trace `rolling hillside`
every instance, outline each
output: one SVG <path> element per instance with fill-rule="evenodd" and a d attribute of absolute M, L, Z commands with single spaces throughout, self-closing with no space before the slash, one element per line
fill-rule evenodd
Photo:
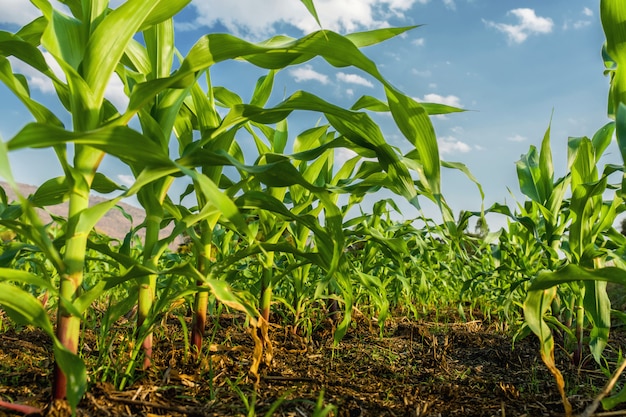
<path fill-rule="evenodd" d="M 131 222 L 117 209 L 113 209 L 106 214 L 97 224 L 96 229 L 100 232 L 116 239 L 123 239 L 131 227 Z M 145 214 L 142 209 L 126 203 L 117 204 L 127 213 L 132 217 L 133 221 L 132 227 L 139 225 L 145 219 Z M 50 220 L 50 215 L 46 211 L 53 215 L 67 217 L 68 204 L 65 202 L 55 206 L 47 207 L 45 211 L 40 209 L 42 220 L 45 222 Z M 31 195 L 36 191 L 37 187 L 31 185 L 19 184 L 21 194 L 25 196 Z M 9 201 L 13 201 L 17 198 L 8 185 L 4 182 L 0 182 L 0 186 L 4 189 L 7 194 Z M 90 206 L 104 201 L 107 199 L 97 196 L 92 196 Z M 171 231 L 171 227 L 168 227 L 164 233 Z M 140 230 L 138 234 L 143 236 L 143 230 Z M 174 248 L 178 245 L 174 244 Z"/>

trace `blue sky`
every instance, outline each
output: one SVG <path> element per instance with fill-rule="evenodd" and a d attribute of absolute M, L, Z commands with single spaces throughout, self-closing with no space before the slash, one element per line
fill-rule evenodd
<path fill-rule="evenodd" d="M 433 118 L 439 142 L 442 159 L 465 163 L 485 189 L 485 208 L 495 202 L 516 204 L 508 189 L 520 200 L 514 163 L 532 145 L 539 145 L 552 115 L 552 144 L 557 178 L 565 174 L 566 145 L 568 136 L 590 136 L 607 122 L 606 101 L 608 86 L 600 53 L 604 38 L 599 18 L 598 1 L 584 0 L 316 0 L 322 27 L 344 33 L 388 26 L 424 25 L 401 36 L 363 51 L 380 66 L 382 74 L 405 93 L 421 101 L 441 102 L 462 107 L 472 111 Z M 299 0 L 194 0 L 175 19 L 178 48 L 184 55 L 199 37 L 210 32 L 230 32 L 247 40 L 258 41 L 278 33 L 297 37 L 318 28 Z M 317 59 L 300 66 L 283 70 L 277 77 L 271 105 L 298 90 L 309 91 L 337 104 L 348 107 L 362 95 L 385 96 L 376 82 L 354 68 L 334 68 Z M 12 169 L 18 181 L 36 185 L 61 172 L 53 154 L 45 151 L 17 152 L 11 156 Z M 228 87 L 247 99 L 251 93 L 257 78 L 265 72 L 243 63 L 218 64 L 212 71 L 214 84 Z M 459 172 L 444 170 L 442 180 L 444 195 L 454 210 L 480 210 L 481 201 L 476 187 Z M 0 85 L 0 137 L 6 141 L 31 119 L 24 107 Z M 0 29 L 13 32 L 38 14 L 27 0 L 0 0 Z M 33 96 L 63 116 L 50 84 L 30 68 L 13 61 L 13 72 L 23 72 L 29 79 Z M 395 129 L 388 116 L 373 115 L 389 142 L 407 151 L 410 145 Z M 106 159 L 101 170 L 115 180 L 125 182 L 129 173 L 114 160 Z M 318 122 L 319 115 L 302 114 L 290 121 L 291 136 Z M 126 103 L 119 80 L 112 79 L 108 96 L 122 111 Z M 621 163 L 616 147 L 612 146 L 602 163 Z M 404 217 L 411 218 L 417 214 L 407 205 L 401 204 Z M 436 217 L 436 210 L 424 202 L 425 213 Z M 120 1 L 110 3 L 114 8 Z"/>

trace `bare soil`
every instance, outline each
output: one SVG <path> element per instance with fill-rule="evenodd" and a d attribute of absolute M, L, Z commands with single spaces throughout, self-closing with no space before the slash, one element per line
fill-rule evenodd
<path fill-rule="evenodd" d="M 361 316 L 355 319 L 344 339 L 334 347 L 330 321 L 320 326 L 306 340 L 294 334 L 290 327 L 271 326 L 274 359 L 270 367 L 262 367 L 258 383 L 248 375 L 253 346 L 252 339 L 240 317 L 224 315 L 208 328 L 205 355 L 196 363 L 187 356 L 180 321 L 174 318 L 164 321 L 158 330 L 152 370 L 138 374 L 130 387 L 120 392 L 111 383 L 95 381 L 92 373 L 88 393 L 79 405 L 78 416 L 230 416 L 265 415 L 272 406 L 277 406 L 273 416 L 314 416 L 316 402 L 337 407 L 330 415 L 346 417 L 371 416 L 559 416 L 563 411 L 553 380 L 538 356 L 538 345 L 534 337 L 528 337 L 513 344 L 511 335 L 479 319 L 468 322 L 453 321 L 448 323 L 435 322 L 427 318 L 417 321 L 397 319 L 388 322 L 381 337 L 378 326 Z M 5 330 L 0 336 L 0 399 L 46 408 L 47 415 L 63 414 L 58 411 L 50 412 L 50 384 L 52 372 L 52 349 L 49 339 L 37 329 Z M 582 410 L 607 381 L 591 360 L 582 367 L 573 367 L 565 354 L 559 354 L 559 366 L 566 376 L 568 391 L 575 410 Z M 91 332 L 85 331 L 83 354 L 89 367 L 97 358 L 97 342 Z M 0 416 L 15 415 L 0 410 Z"/>

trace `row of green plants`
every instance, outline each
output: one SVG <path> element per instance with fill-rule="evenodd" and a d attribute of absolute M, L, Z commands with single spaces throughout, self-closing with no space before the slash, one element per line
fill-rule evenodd
<path fill-rule="evenodd" d="M 122 389 L 135 368 L 150 368 L 156 314 L 179 298 L 192 298 L 194 315 L 191 336 L 194 356 L 201 355 L 209 298 L 246 314 L 256 346 L 251 372 L 257 376 L 261 361 L 270 361 L 269 314 L 277 284 L 294 279 L 296 316 L 301 313 L 315 286 L 314 299 L 325 298 L 344 308 L 335 336 L 339 340 L 348 329 L 354 298 L 343 225 L 346 212 L 366 194 L 385 187 L 418 206 L 418 195 L 425 195 L 442 206 L 437 143 L 429 115 L 459 111 L 449 106 L 420 104 L 392 86 L 360 49 L 404 33 L 414 27 L 384 29 L 347 35 L 321 30 L 298 39 L 277 36 L 255 45 L 227 34 L 205 34 L 184 57 L 175 47 L 173 18 L 190 0 L 156 1 L 129 0 L 112 10 L 106 0 L 62 0 L 69 13 L 44 0 L 34 0 L 42 15 L 15 33 L 0 32 L 0 79 L 21 102 L 35 120 L 0 146 L 0 173 L 20 199 L 11 205 L 3 192 L 0 225 L 20 237 L 3 250 L 4 265 L 0 272 L 0 304 L 13 320 L 42 328 L 53 340 L 55 365 L 51 399 L 56 405 L 67 401 L 74 410 L 88 387 L 87 370 L 78 352 L 82 320 L 96 302 L 121 291 L 124 301 L 111 305 L 111 320 L 136 304 L 136 346 L 119 384 Z M 384 87 L 386 102 L 363 96 L 350 110 L 342 108 L 301 90 L 276 104 L 269 104 L 276 72 L 288 66 L 302 63 L 319 56 L 335 67 L 354 66 Z M 10 171 L 9 152 L 27 148 L 50 148 L 54 153 L 65 175 L 45 181 L 29 198 L 21 195 Z M 93 237 L 94 226 L 118 201 L 135 195 L 147 215 L 144 222 L 130 230 L 124 242 L 101 241 Z M 269 71 L 256 82 L 249 103 L 224 87 L 212 85 L 210 73 L 212 66 L 234 58 Z M 26 77 L 13 72 L 10 57 L 21 61 L 51 80 L 66 114 L 57 114 L 32 98 Z M 415 151 L 405 155 L 385 141 L 381 131 L 365 110 L 388 111 Z M 104 155 L 125 163 L 136 178 L 134 184 L 126 188 L 99 172 Z M 323 117 L 324 123 L 293 135 L 286 122 L 292 112 L 304 112 Z M 103 96 L 111 77 L 119 77 L 130 100 L 126 109 L 118 109 Z M 173 263 L 166 250 L 173 240 L 184 233 L 191 240 L 193 257 Z M 243 285 L 235 267 L 242 262 L 252 263 L 259 279 L 256 297 Z M 182 197 L 195 197 L 197 204 L 190 208 L 174 201 L 168 192 L 174 181 L 184 177 L 191 185 Z M 68 202 L 67 217 L 44 225 L 36 209 Z M 350 149 L 356 155 L 341 167 L 333 165 L 336 149 Z M 34 291 L 44 291 L 56 310 L 53 314 L 35 297 Z M 54 73 L 43 56 L 44 49 L 60 66 L 63 76 Z M 105 202 L 89 206 L 92 190 L 110 196 Z M 36 269 L 18 268 L 25 255 Z M 318 19 L 311 0 L 302 0 L 303 5 Z M 258 153 L 252 158 L 243 154 L 253 143 Z M 161 233 L 166 224 L 175 225 L 166 238 Z M 133 240 L 139 228 L 145 236 L 139 243 Z M 339 205 L 340 197 L 348 197 L 348 205 Z"/>
<path fill-rule="evenodd" d="M 113 11 L 106 0 L 65 0 L 70 15 L 54 8 L 47 0 L 32 0 L 43 15 L 14 33 L 0 32 L 0 80 L 17 96 L 36 120 L 0 146 L 0 174 L 19 197 L 12 203 L 0 187 L 0 226 L 6 238 L 0 253 L 0 306 L 15 322 L 41 327 L 53 340 L 55 363 L 52 399 L 57 406 L 67 400 L 73 411 L 94 379 L 111 381 L 122 390 L 143 370 L 151 368 L 156 325 L 181 299 L 193 311 L 187 346 L 190 361 L 202 357 L 207 320 L 225 309 L 239 311 L 246 319 L 255 346 L 250 372 L 256 379 L 273 358 L 269 321 L 281 318 L 299 334 L 310 336 L 321 319 L 310 312 L 321 311 L 334 322 L 337 343 L 348 331 L 354 309 L 376 318 L 382 332 L 389 315 L 416 317 L 441 305 L 455 305 L 462 316 L 476 311 L 519 326 L 518 337 L 534 333 L 540 338 L 542 359 L 554 376 L 567 416 L 572 414 L 563 377 L 554 360 L 554 332 L 560 333 L 573 363 L 580 366 L 588 350 L 601 368 L 612 373 L 604 354 L 613 318 L 624 317 L 611 309 L 606 283 L 626 284 L 624 237 L 612 226 L 623 211 L 623 165 L 600 165 L 599 161 L 615 134 L 622 156 L 626 158 L 626 84 L 620 64 L 626 57 L 626 6 L 615 0 L 603 0 L 599 6 L 607 41 L 603 50 L 611 85 L 608 115 L 613 119 L 592 137 L 568 138 L 567 171 L 555 180 L 549 127 L 538 149 L 532 145 L 516 164 L 521 192 L 527 199 L 514 208 L 498 204 L 484 210 L 453 215 L 440 191 L 440 167 L 459 169 L 480 186 L 462 164 L 440 161 L 431 115 L 461 111 L 449 106 L 417 102 L 393 87 L 359 48 L 388 40 L 415 28 L 392 28 L 342 35 L 324 29 L 298 39 L 277 36 L 255 45 L 227 34 L 203 35 L 184 57 L 175 48 L 173 18 L 189 0 L 147 2 L 128 0 Z M 354 66 L 384 87 L 385 100 L 363 96 L 347 110 L 301 90 L 275 104 L 271 98 L 276 72 L 319 56 L 335 67 Z M 24 148 L 52 148 L 65 175 L 45 181 L 32 196 L 21 196 L 10 170 L 9 153 Z M 79 354 L 80 331 L 97 317 L 102 352 L 110 352 L 116 320 L 136 309 L 131 351 L 112 362 L 109 354 L 102 354 L 95 373 L 89 373 Z M 225 87 L 212 85 L 210 67 L 234 58 L 268 70 L 256 83 L 248 103 Z M 141 224 L 131 226 L 122 242 L 97 233 L 93 227 L 124 198 L 135 195 L 147 215 Z M 26 78 L 11 71 L 10 55 L 49 77 L 67 114 L 58 115 L 32 98 Z M 420 209 L 420 198 L 439 206 L 442 222 L 422 217 L 398 222 L 399 209 L 393 200 L 382 200 L 366 211 L 360 204 L 366 194 L 386 188 Z M 388 144 L 369 112 L 388 112 L 413 149 L 404 153 Z M 136 180 L 127 188 L 98 172 L 105 154 L 127 164 Z M 103 95 L 111 76 L 119 77 L 130 100 L 127 109 L 116 109 Z M 295 112 L 312 113 L 318 124 L 295 133 L 289 130 L 288 117 Z M 68 215 L 45 224 L 36 210 L 68 202 Z M 624 401 L 625 393 L 606 398 L 615 383 L 614 377 L 596 400 L 608 409 Z M 490 232 L 485 215 L 505 216 L 508 226 Z M 52 71 L 43 57 L 42 48 L 51 54 L 63 70 L 64 79 Z M 338 165 L 334 155 L 338 149 L 350 149 L 355 156 Z M 190 184 L 182 195 L 173 198 L 171 188 L 176 180 Z M 92 190 L 110 196 L 105 202 L 89 206 Z M 187 242 L 177 254 L 168 249 L 180 235 Z M 303 5 L 317 19 L 313 2 L 302 0 Z M 0 400 L 1 406 L 17 407 Z"/>

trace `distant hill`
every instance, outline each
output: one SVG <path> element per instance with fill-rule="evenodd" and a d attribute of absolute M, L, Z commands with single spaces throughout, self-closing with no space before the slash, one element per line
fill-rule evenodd
<path fill-rule="evenodd" d="M 130 221 L 117 209 L 112 209 L 97 223 L 96 230 L 113 238 L 122 240 L 129 231 L 131 227 Z M 124 203 L 117 204 L 133 218 L 133 228 L 141 223 L 145 218 L 145 213 L 143 209 Z M 46 210 L 53 215 L 67 218 L 68 202 L 54 206 L 47 207 Z M 20 193 L 27 197 L 35 193 L 38 187 L 19 183 Z M 9 201 L 16 201 L 16 196 L 6 183 L 0 181 L 0 185 L 5 191 Z M 92 196 L 90 202 L 90 206 L 107 200 L 97 196 Z M 45 223 L 51 219 L 49 215 L 43 210 L 39 210 L 42 219 Z M 163 234 L 172 231 L 172 225 L 163 232 Z M 143 236 L 143 229 L 137 235 Z M 171 245 L 175 248 L 178 244 Z"/>

